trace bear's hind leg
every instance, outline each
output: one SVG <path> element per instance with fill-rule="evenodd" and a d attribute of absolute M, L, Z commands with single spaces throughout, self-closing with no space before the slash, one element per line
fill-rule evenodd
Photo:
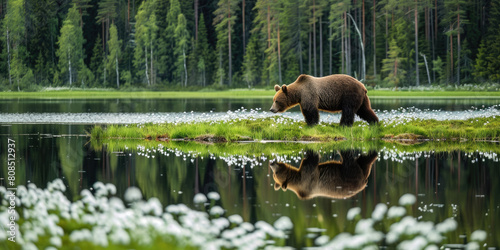
<path fill-rule="evenodd" d="M 352 107 L 345 105 L 342 109 L 342 111 L 340 123 L 341 126 L 352 126 L 354 122 L 354 112 L 352 108 Z"/>

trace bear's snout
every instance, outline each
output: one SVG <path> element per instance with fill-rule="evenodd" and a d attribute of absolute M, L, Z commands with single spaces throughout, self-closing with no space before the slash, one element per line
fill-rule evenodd
<path fill-rule="evenodd" d="M 275 113 L 279 112 L 277 110 L 272 107 L 270 109 L 271 112 Z"/>

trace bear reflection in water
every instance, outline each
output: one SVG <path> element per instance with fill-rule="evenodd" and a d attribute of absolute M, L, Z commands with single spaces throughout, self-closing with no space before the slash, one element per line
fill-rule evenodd
<path fill-rule="evenodd" d="M 296 193 L 300 199 L 310 199 L 316 197 L 326 197 L 339 199 L 351 197 L 358 193 L 366 187 L 372 166 L 378 155 L 376 151 L 371 151 L 366 155 L 358 155 L 355 150 L 345 151 L 340 152 L 341 157 L 340 161 L 333 160 L 320 163 L 320 158 L 319 154 L 312 151 L 307 151 L 304 159 L 302 160 L 299 168 L 280 162 L 270 162 L 270 167 L 273 172 L 273 177 L 275 181 L 275 190 L 282 189 L 285 191 L 289 189 Z"/>

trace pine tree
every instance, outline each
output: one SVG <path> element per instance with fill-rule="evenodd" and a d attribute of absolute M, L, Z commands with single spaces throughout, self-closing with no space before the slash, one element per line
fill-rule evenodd
<path fill-rule="evenodd" d="M 474 68 L 474 72 L 472 73 L 476 80 L 484 80 L 489 78 L 488 65 L 489 64 L 486 45 L 484 38 L 481 42 L 480 47 L 478 51 L 477 57 L 475 61 Z"/>
<path fill-rule="evenodd" d="M 95 81 L 94 82 L 94 86 L 100 86 L 100 84 L 103 84 L 103 67 L 102 65 L 104 61 L 103 57 L 102 40 L 100 35 L 99 33 L 92 51 L 92 55 L 90 65 L 90 69 L 94 76 Z"/>
<path fill-rule="evenodd" d="M 345 41 L 344 37 L 346 37 L 347 29 L 346 25 L 347 23 L 347 17 L 346 13 L 351 9 L 351 0 L 342 0 L 340 1 L 334 1 L 331 3 L 331 7 L 329 16 L 330 26 L 332 29 L 332 34 L 330 38 L 338 43 L 338 39 L 340 38 L 341 48 L 341 67 L 340 72 L 349 74 L 347 64 L 351 63 L 349 62 L 350 58 L 346 56 L 347 52 L 346 51 L 347 45 L 345 45 Z"/>
<path fill-rule="evenodd" d="M 187 62 L 186 64 L 187 59 L 186 56 L 188 47 L 189 35 L 188 31 L 186 29 L 186 19 L 182 13 L 178 15 L 178 19 L 177 26 L 175 30 L 175 35 L 174 37 L 177 42 L 177 45 L 175 49 L 174 54 L 176 58 L 176 74 L 182 85 L 187 86 Z"/>
<path fill-rule="evenodd" d="M 168 82 L 172 82 L 176 80 L 174 72 L 175 72 L 175 64 L 176 64 L 174 52 L 178 43 L 175 39 L 175 29 L 177 28 L 178 20 L 178 16 L 182 13 L 180 4 L 178 0 L 172 0 L 170 3 L 170 7 L 167 14 L 166 21 L 167 26 L 164 33 L 165 35 L 163 39 L 165 39 L 164 45 L 159 47 L 160 50 L 159 53 L 160 60 L 159 67 L 160 74 L 163 75 Z"/>
<path fill-rule="evenodd" d="M 238 13 L 238 8 L 239 0 L 219 0 L 217 9 L 214 13 L 215 16 L 214 21 L 214 25 L 216 26 L 217 38 L 217 48 L 219 55 L 219 67 L 218 72 L 221 80 L 221 85 L 223 80 L 223 75 L 219 74 L 225 71 L 222 65 L 227 65 L 228 71 L 227 69 L 228 75 L 227 77 L 228 81 L 228 85 L 231 86 L 232 84 L 232 73 L 233 75 L 232 66 L 232 36 L 236 18 L 236 13 Z M 226 64 L 222 62 L 224 55 L 228 59 Z"/>
<path fill-rule="evenodd" d="M 434 71 L 437 76 L 438 74 L 438 79 L 439 83 L 443 83 L 445 79 L 446 75 L 444 73 L 444 63 L 441 59 L 441 57 L 439 57 L 435 60 L 433 60 L 433 66 L 432 70 Z"/>
<path fill-rule="evenodd" d="M 257 84 L 260 80 L 262 71 L 261 68 L 261 56 L 262 52 L 259 48 L 259 33 L 254 33 L 251 37 L 246 49 L 246 51 L 242 68 L 243 79 L 247 84 L 248 88 L 250 88 Z"/>
<path fill-rule="evenodd" d="M 79 14 L 77 8 L 73 6 L 68 13 L 61 29 L 60 36 L 57 42 L 59 48 L 56 54 L 59 59 L 59 66 L 60 74 L 63 76 L 67 75 L 68 82 L 70 86 L 77 80 L 77 73 L 83 65 L 83 44 L 84 42 L 82 29 L 79 25 Z"/>
<path fill-rule="evenodd" d="M 21 52 L 24 48 L 23 39 L 25 35 L 25 19 L 24 0 L 9 0 L 7 12 L 3 21 L 3 34 L 5 39 L 3 43 L 6 47 L 5 49 L 7 53 L 7 69 L 9 81 L 9 87 L 13 88 L 12 79 L 13 77 L 17 82 L 17 89 L 20 90 L 19 82 L 23 75 L 25 67 Z"/>
<path fill-rule="evenodd" d="M 116 26 L 113 24 L 111 24 L 110 31 L 110 39 L 108 42 L 109 50 L 109 54 L 107 58 L 107 69 L 110 73 L 111 71 L 115 70 L 117 89 L 118 88 L 120 87 L 119 78 L 120 80 L 119 69 L 119 61 L 121 49 L 121 45 L 122 41 L 118 39 L 118 34 Z"/>
<path fill-rule="evenodd" d="M 155 81 L 155 74 L 154 68 L 156 64 L 154 60 L 157 50 L 156 44 L 157 46 L 156 37 L 158 28 L 156 25 L 156 16 L 153 11 L 154 9 L 154 2 L 150 1 L 151 2 L 143 2 L 139 8 L 139 10 L 135 18 L 136 22 L 135 28 L 136 30 L 135 39 L 136 45 L 134 49 L 134 65 L 137 70 L 136 74 L 146 82 L 148 86 L 153 85 Z"/>
<path fill-rule="evenodd" d="M 199 19 L 198 32 L 198 40 L 196 44 L 195 53 L 196 57 L 198 58 L 197 69 L 201 79 L 200 79 L 203 86 L 206 86 L 207 80 L 211 74 L 210 69 L 212 68 L 213 60 L 214 54 L 213 56 L 213 51 L 210 47 L 204 16 L 202 12 Z"/>
<path fill-rule="evenodd" d="M 382 72 L 388 74 L 384 80 L 389 84 L 394 85 L 397 89 L 402 79 L 404 79 L 406 72 L 401 66 L 402 62 L 406 59 L 400 57 L 401 49 L 397 45 L 396 41 L 394 40 L 390 41 L 389 55 L 387 59 L 383 59 L 382 64 L 383 62 Z"/>
<path fill-rule="evenodd" d="M 80 17 L 80 26 L 82 29 L 83 25 L 83 16 L 87 14 L 86 9 L 92 7 L 91 3 L 90 5 L 91 0 L 72 0 L 72 2 L 79 11 Z"/>

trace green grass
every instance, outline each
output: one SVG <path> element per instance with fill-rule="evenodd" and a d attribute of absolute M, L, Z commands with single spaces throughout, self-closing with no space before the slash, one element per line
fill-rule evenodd
<path fill-rule="evenodd" d="M 216 98 L 245 99 L 250 98 L 254 99 L 265 98 L 272 98 L 274 94 L 274 90 L 258 89 L 239 89 L 219 91 L 137 91 L 131 92 L 101 89 L 93 90 L 71 90 L 65 89 L 63 90 L 56 90 L 33 92 L 0 92 L 0 99 L 24 98 L 45 99 L 95 99 L 118 98 L 130 98 L 134 99 L 147 98 L 151 99 L 158 98 L 168 98 L 172 99 L 179 98 Z M 367 92 L 370 98 L 443 98 L 500 98 L 500 92 L 476 91 L 478 92 L 466 91 L 422 91 L 420 90 L 410 91 L 372 90 Z"/>
<path fill-rule="evenodd" d="M 452 142 L 434 141 L 412 144 L 403 144 L 395 142 L 379 140 L 371 141 L 339 141 L 315 143 L 293 143 L 289 142 L 273 143 L 218 143 L 208 144 L 189 141 L 162 141 L 129 139 L 125 140 L 106 139 L 104 140 L 91 140 L 91 146 L 93 150 L 100 151 L 105 147 L 108 152 L 122 152 L 130 149 L 134 150 L 139 146 L 150 149 L 163 147 L 164 148 L 175 149 L 184 152 L 195 153 L 201 156 L 208 156 L 209 154 L 220 155 L 237 155 L 258 156 L 263 155 L 272 159 L 272 154 L 289 155 L 294 155 L 307 150 L 311 150 L 318 152 L 331 149 L 340 150 L 348 150 L 357 149 L 365 152 L 373 150 L 379 151 L 385 148 L 402 152 L 420 152 L 424 151 L 445 152 L 461 151 L 462 152 L 474 152 L 479 149 L 483 152 L 494 152 L 500 155 L 500 148 L 497 144 L 489 142 L 471 142 L 473 141 L 462 142 L 456 141 Z"/>
<path fill-rule="evenodd" d="M 337 124 L 322 123 L 311 127 L 302 122 L 279 116 L 269 118 L 234 120 L 215 122 L 187 123 L 171 124 L 173 123 L 155 124 L 125 125 L 110 125 L 105 127 L 97 126 L 92 129 L 91 136 L 93 140 L 110 139 L 146 139 L 155 140 L 159 138 L 191 140 L 210 140 L 218 142 L 224 141 L 231 142 L 246 140 L 272 140 L 295 141 L 320 141 L 324 142 L 342 140 L 356 141 L 387 140 L 417 141 L 428 140 L 443 140 L 452 141 L 469 140 L 473 141 L 490 140 L 498 140 L 500 136 L 500 117 L 480 118 L 465 120 L 443 121 L 417 119 L 409 121 L 397 121 L 390 123 L 384 121 L 377 125 L 370 126 L 360 122 L 356 122 L 353 127 L 343 127 Z"/>

